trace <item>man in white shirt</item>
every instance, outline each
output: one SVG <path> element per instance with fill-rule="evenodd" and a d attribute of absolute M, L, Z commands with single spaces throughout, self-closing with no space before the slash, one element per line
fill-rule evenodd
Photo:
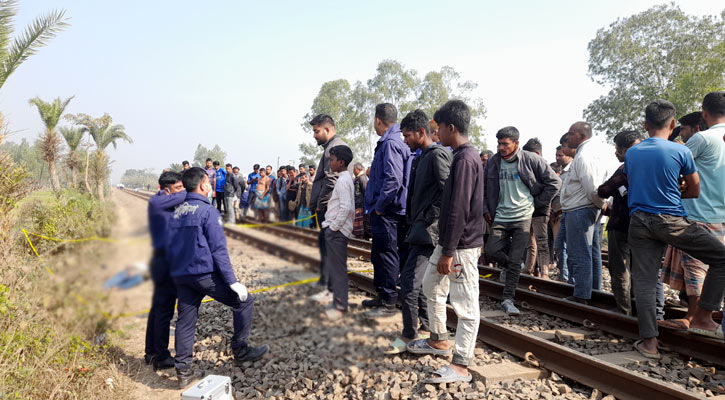
<path fill-rule="evenodd" d="M 561 193 L 561 204 L 564 216 L 566 234 L 567 266 L 574 279 L 574 294 L 568 300 L 586 303 L 591 297 L 592 290 L 601 288 L 602 263 L 601 258 L 601 231 L 599 222 L 600 212 L 606 200 L 597 196 L 597 188 L 613 172 L 611 156 L 612 152 L 603 148 L 603 143 L 592 137 L 592 128 L 587 122 L 577 122 L 572 125 L 567 133 L 567 144 L 569 148 L 576 149 L 576 154 L 570 165 Z"/>
<path fill-rule="evenodd" d="M 353 157 L 351 149 L 343 144 L 330 149 L 330 171 L 339 175 L 328 203 L 324 221 L 321 225 L 324 230 L 326 253 L 325 266 L 328 270 L 330 283 L 333 295 L 333 301 L 331 307 L 325 311 L 324 316 L 330 320 L 336 320 L 341 318 L 347 313 L 348 305 L 347 243 L 353 231 L 353 222 L 355 214 L 354 187 L 351 175 L 347 172 L 347 168 Z"/>

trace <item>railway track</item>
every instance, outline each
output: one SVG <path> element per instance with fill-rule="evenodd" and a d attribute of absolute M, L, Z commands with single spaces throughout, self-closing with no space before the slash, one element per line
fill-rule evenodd
<path fill-rule="evenodd" d="M 665 382 L 659 381 L 524 332 L 510 328 L 486 319 L 481 319 L 478 336 L 479 341 L 509 353 L 585 385 L 612 395 L 619 399 L 698 399 L 702 397 Z M 523 308 L 529 308 L 567 320 L 626 337 L 637 337 L 636 319 L 595 307 L 566 301 L 557 297 L 533 291 L 536 287 L 518 288 L 516 298 Z M 725 366 L 725 344 L 721 341 L 712 340 L 666 329 L 660 328 L 660 338 L 672 351 Z M 229 237 L 245 241 L 276 255 L 313 269 L 319 268 L 319 258 L 297 250 L 278 241 L 270 241 L 253 234 L 253 229 L 235 227 L 229 225 L 224 228 Z M 370 294 L 375 294 L 372 278 L 361 273 L 350 273 L 350 284 Z M 500 299 L 502 284 L 482 278 L 479 282 L 481 295 Z M 454 310 L 449 305 L 447 309 L 449 327 L 455 328 L 457 320 Z M 126 192 L 141 199 L 149 199 L 149 195 L 136 192 Z M 308 239 L 300 239 L 308 243 L 313 243 Z"/>

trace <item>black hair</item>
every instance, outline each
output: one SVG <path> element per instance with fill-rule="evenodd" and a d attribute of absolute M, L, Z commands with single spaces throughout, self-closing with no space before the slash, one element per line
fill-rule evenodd
<path fill-rule="evenodd" d="M 375 118 L 379 119 L 385 124 L 393 124 L 397 122 L 397 111 L 396 107 L 392 104 L 388 103 L 382 103 L 375 106 Z"/>
<path fill-rule="evenodd" d="M 189 161 L 185 160 L 182 162 L 182 166 L 185 165 L 189 165 Z"/>
<path fill-rule="evenodd" d="M 308 171 L 310 169 L 316 169 L 316 166 L 312 165 L 308 165 L 307 167 Z"/>
<path fill-rule="evenodd" d="M 443 123 L 447 125 L 451 125 L 455 126 L 459 133 L 464 136 L 468 136 L 468 129 L 470 122 L 470 109 L 462 100 L 448 100 L 440 109 L 435 112 L 434 117 L 435 122 L 439 125 Z"/>
<path fill-rule="evenodd" d="M 539 139 L 537 138 L 532 138 L 527 141 L 527 143 L 523 146 L 523 150 L 534 152 L 541 152 L 542 150 L 542 145 Z"/>
<path fill-rule="evenodd" d="M 318 126 L 326 124 L 332 125 L 330 126 L 335 127 L 335 123 L 332 117 L 326 114 L 319 114 L 313 118 L 309 123 L 312 126 Z"/>
<path fill-rule="evenodd" d="M 220 165 L 220 162 L 219 161 L 215 161 L 214 160 L 213 165 L 216 166 Z"/>
<path fill-rule="evenodd" d="M 286 168 L 288 172 L 291 171 L 295 171 L 295 168 L 293 166 L 289 165 Z"/>
<path fill-rule="evenodd" d="M 551 168 L 555 171 L 554 172 L 558 174 L 558 173 L 562 172 L 563 169 L 561 165 L 557 162 L 554 162 L 550 164 Z"/>
<path fill-rule="evenodd" d="M 409 112 L 402 120 L 400 124 L 401 130 L 405 130 L 413 132 L 418 132 L 419 129 L 424 129 L 426 134 L 430 134 L 430 124 L 429 119 L 425 112 L 417 108 L 416 110 Z"/>
<path fill-rule="evenodd" d="M 561 145 L 560 145 L 556 147 L 556 151 L 559 151 L 563 149 Z"/>
<path fill-rule="evenodd" d="M 235 170 L 239 170 L 241 169 L 237 166 L 235 166 L 234 165 L 233 170 L 237 169 Z"/>
<path fill-rule="evenodd" d="M 714 91 L 716 92 L 711 92 L 706 95 L 703 100 L 702 107 L 709 114 L 720 117 L 725 116 L 725 91 Z"/>
<path fill-rule="evenodd" d="M 274 168 L 270 165 L 267 165 L 267 167 L 272 168 Z"/>
<path fill-rule="evenodd" d="M 232 164 L 228 163 L 224 166 L 227 167 L 232 167 Z"/>
<path fill-rule="evenodd" d="M 306 167 L 305 164 L 301 163 L 297 166 L 300 168 L 304 168 Z"/>
<path fill-rule="evenodd" d="M 618 148 L 627 149 L 633 145 L 636 140 L 643 140 L 644 138 L 643 134 L 638 131 L 634 130 L 626 130 L 618 133 L 614 136 L 613 141 Z"/>
<path fill-rule="evenodd" d="M 496 138 L 498 139 L 502 139 L 507 138 L 513 140 L 511 141 L 515 141 L 519 140 L 519 133 L 518 129 L 512 126 L 506 126 L 508 127 L 501 128 L 496 134 Z"/>
<path fill-rule="evenodd" d="M 670 101 L 659 99 L 648 104 L 645 110 L 645 120 L 650 127 L 654 129 L 659 129 L 664 128 L 675 115 L 676 111 L 675 107 Z"/>
<path fill-rule="evenodd" d="M 681 125 L 686 126 L 693 127 L 691 128 L 698 127 L 702 131 L 708 129 L 706 124 L 702 117 L 702 111 L 696 111 L 698 112 L 693 112 L 686 115 L 678 119 L 678 121 Z"/>
<path fill-rule="evenodd" d="M 677 126 L 673 131 L 668 138 L 668 141 L 674 141 L 680 136 L 681 126 Z"/>
<path fill-rule="evenodd" d="M 184 187 L 187 192 L 193 192 L 199 185 L 207 175 L 205 171 L 201 168 L 197 167 L 192 167 L 184 172 L 181 178 Z"/>
<path fill-rule="evenodd" d="M 260 165 L 258 164 L 254 164 L 253 169 L 256 170 L 260 168 Z"/>
<path fill-rule="evenodd" d="M 158 183 L 162 190 L 175 184 L 181 180 L 181 174 L 174 172 L 168 171 L 162 173 L 159 178 Z"/>
<path fill-rule="evenodd" d="M 348 164 L 349 165 L 353 158 L 353 154 L 351 149 L 347 146 L 343 145 L 339 145 L 331 148 L 329 153 L 332 157 L 333 154 L 338 160 L 342 160 L 347 168 Z"/>
<path fill-rule="evenodd" d="M 560 145 L 567 145 L 568 148 L 568 142 L 567 135 L 568 137 L 568 132 L 561 136 L 560 141 L 559 140 Z"/>
<path fill-rule="evenodd" d="M 212 159 L 211 158 L 207 158 L 206 161 L 207 162 L 212 161 Z"/>

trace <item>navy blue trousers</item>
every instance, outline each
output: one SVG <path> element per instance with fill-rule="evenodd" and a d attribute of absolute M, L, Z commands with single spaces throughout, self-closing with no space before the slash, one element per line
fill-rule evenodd
<path fill-rule="evenodd" d="M 177 295 L 176 287 L 170 276 L 169 267 L 162 250 L 155 250 L 151 260 L 150 271 L 153 284 L 153 289 L 152 302 L 147 322 L 145 346 L 145 355 L 160 361 L 171 357 L 168 348 L 169 343 L 170 323 L 173 318 Z"/>
<path fill-rule="evenodd" d="M 370 218 L 372 238 L 371 259 L 374 269 L 374 283 L 378 296 L 385 302 L 389 304 L 396 304 L 398 295 L 396 288 L 400 271 L 400 261 L 398 243 L 398 238 L 402 243 L 406 233 L 399 230 L 405 229 L 404 216 L 396 215 L 378 215 L 374 211 Z M 403 259 L 407 259 L 407 251 Z"/>
<path fill-rule="evenodd" d="M 220 275 L 212 273 L 211 277 L 195 282 L 177 284 L 178 300 L 178 316 L 175 334 L 175 347 L 176 351 L 175 364 L 176 369 L 185 370 L 190 368 L 193 357 L 193 348 L 199 307 L 203 298 L 207 295 L 219 302 L 232 308 L 234 330 L 231 343 L 233 351 L 247 346 L 247 340 L 251 327 L 253 311 L 253 297 L 250 293 L 243 303 L 236 293 L 225 283 Z"/>

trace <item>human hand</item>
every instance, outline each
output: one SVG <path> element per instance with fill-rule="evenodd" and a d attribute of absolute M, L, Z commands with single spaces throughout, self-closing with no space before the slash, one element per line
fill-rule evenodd
<path fill-rule="evenodd" d="M 438 261 L 437 265 L 437 269 L 438 273 L 443 275 L 447 275 L 450 273 L 451 269 L 452 260 L 452 256 L 441 255 Z"/>
<path fill-rule="evenodd" d="M 488 212 L 484 214 L 484 218 L 486 222 L 490 225 L 493 223 L 492 217 L 491 216 Z"/>
<path fill-rule="evenodd" d="M 246 300 L 248 296 L 248 291 L 245 285 L 242 284 L 238 282 L 233 283 L 235 284 L 230 285 L 230 288 L 235 292 L 236 292 L 242 302 L 246 301 Z"/>

